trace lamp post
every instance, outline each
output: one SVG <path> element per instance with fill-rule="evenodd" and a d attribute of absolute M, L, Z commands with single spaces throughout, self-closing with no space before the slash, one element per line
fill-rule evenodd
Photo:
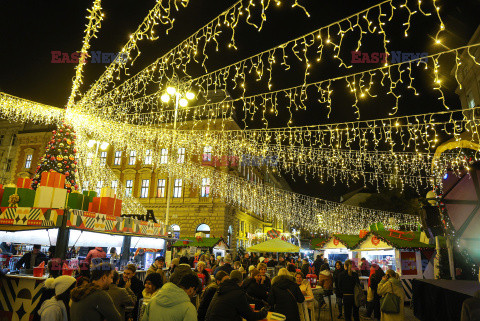
<path fill-rule="evenodd" d="M 186 107 L 189 100 L 193 100 L 195 98 L 195 94 L 189 91 L 184 82 L 180 81 L 177 77 L 174 77 L 171 83 L 171 85 L 166 88 L 166 92 L 161 96 L 161 100 L 165 103 L 169 102 L 172 97 L 175 103 L 173 127 L 174 133 L 177 126 L 177 119 L 179 107 Z M 169 219 L 169 213 L 170 207 L 171 197 L 173 197 L 172 188 L 172 182 L 173 178 L 169 170 L 168 178 L 167 193 L 167 199 L 165 221 L 165 228 L 168 229 Z M 175 134 L 172 137 L 172 147 L 174 146 L 175 140 Z M 172 152 L 173 155 L 173 149 Z"/>

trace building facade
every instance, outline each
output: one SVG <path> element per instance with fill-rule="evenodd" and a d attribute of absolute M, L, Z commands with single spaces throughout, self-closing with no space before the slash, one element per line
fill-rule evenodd
<path fill-rule="evenodd" d="M 139 159 L 135 152 L 127 153 L 109 146 L 104 150 L 99 149 L 96 155 L 92 152 L 89 157 L 100 157 L 100 163 L 110 168 L 118 176 L 118 181 L 111 183 L 114 189 L 120 182 L 126 187 L 126 192 L 136 197 L 145 208 L 153 211 L 156 218 L 165 222 L 167 201 L 170 197 L 169 216 L 169 224 L 171 233 L 176 237 L 187 236 L 193 236 L 198 232 L 203 232 L 208 236 L 223 237 L 226 243 L 233 249 L 250 246 L 255 233 L 268 231 L 273 228 L 282 231 L 289 231 L 288 223 L 276 220 L 270 221 L 245 209 L 230 205 L 218 198 L 213 197 L 208 178 L 198 178 L 202 188 L 196 188 L 191 184 L 186 184 L 181 178 L 172 177 L 172 189 L 168 191 L 169 181 L 169 176 L 152 164 L 152 158 L 147 156 L 143 159 Z M 51 138 L 51 128 L 29 125 L 15 125 L 4 122 L 4 142 L 15 133 L 16 137 L 8 156 L 9 162 L 10 170 L 4 172 L 5 182 L 14 182 L 17 177 L 33 177 L 39 161 L 44 153 L 46 145 Z M 234 175 L 238 175 L 253 181 L 273 185 L 279 188 L 291 190 L 283 177 L 273 170 L 264 167 L 242 166 L 238 164 L 222 164 L 210 161 L 214 155 L 202 160 L 205 154 L 201 157 L 192 158 L 191 161 L 200 162 L 206 166 L 211 166 L 213 170 L 227 171 Z M 179 157 L 166 149 L 159 148 L 151 152 L 162 155 L 161 161 L 167 162 L 169 157 Z M 90 184 L 89 189 L 94 189 L 99 192 L 103 186 Z M 238 128 L 236 122 L 232 121 L 226 125 L 231 128 Z M 207 146 L 203 152 L 207 154 L 215 152 Z M 8 146 L 4 143 L 1 147 L 4 154 Z M 197 123 L 195 127 L 201 129 L 202 125 Z M 83 182 L 84 189 L 88 182 Z M 213 127 L 211 122 L 208 126 Z"/>

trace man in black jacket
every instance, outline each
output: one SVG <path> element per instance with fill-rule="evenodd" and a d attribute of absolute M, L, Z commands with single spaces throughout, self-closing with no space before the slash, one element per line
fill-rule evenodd
<path fill-rule="evenodd" d="M 321 266 L 324 264 L 323 257 L 323 255 L 317 255 L 316 259 L 313 264 L 313 265 L 315 269 L 315 275 L 319 276 Z"/>
<path fill-rule="evenodd" d="M 123 274 L 123 278 L 119 282 L 118 286 L 124 288 L 130 288 L 137 298 L 134 308 L 132 312 L 133 320 L 136 320 L 138 316 L 138 307 L 140 299 L 143 298 L 143 294 L 144 286 L 142 281 L 141 281 L 135 276 L 136 272 L 136 266 L 133 264 L 128 264 L 125 269 Z"/>
<path fill-rule="evenodd" d="M 272 308 L 272 310 L 285 316 L 287 321 L 300 321 L 300 317 L 297 304 L 304 302 L 305 298 L 297 284 L 296 284 L 294 279 L 286 269 L 282 268 L 279 272 L 278 276 L 272 280 L 272 286 L 269 295 L 268 302 Z"/>
<path fill-rule="evenodd" d="M 242 273 L 235 270 L 231 272 L 229 280 L 225 280 L 219 287 L 218 291 L 216 292 L 208 309 L 205 321 L 240 321 L 244 318 L 248 321 L 252 321 L 264 319 L 268 313 L 266 309 L 263 309 L 259 312 L 254 312 L 248 304 L 245 292 L 241 289 L 242 281 Z"/>
<path fill-rule="evenodd" d="M 219 271 L 215 276 L 215 282 L 211 282 L 205 289 L 204 293 L 202 295 L 201 299 L 200 304 L 197 311 L 198 315 L 198 321 L 204 321 L 209 306 L 211 302 L 221 283 L 228 279 L 229 279 L 229 275 L 223 271 Z"/>
<path fill-rule="evenodd" d="M 25 269 L 32 269 L 37 266 L 43 261 L 47 262 L 48 260 L 47 256 L 43 253 L 40 251 L 41 247 L 41 245 L 37 244 L 35 244 L 32 251 L 25 254 L 22 257 L 15 265 L 16 269 L 21 269 L 24 265 Z"/>

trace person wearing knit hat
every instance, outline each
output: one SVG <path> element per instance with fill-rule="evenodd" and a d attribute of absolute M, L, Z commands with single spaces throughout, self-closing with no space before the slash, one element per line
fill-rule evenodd
<path fill-rule="evenodd" d="M 40 316 L 42 321 L 48 321 L 52 320 L 59 321 L 69 321 L 69 311 L 70 291 L 75 287 L 76 283 L 76 279 L 71 276 L 64 275 L 58 277 L 54 279 L 50 278 L 45 281 L 45 287 L 49 289 L 54 289 L 56 295 L 50 299 L 45 301 L 40 308 L 38 312 Z"/>
<path fill-rule="evenodd" d="M 243 282 L 243 277 L 242 273 L 237 270 L 232 270 L 230 274 L 230 279 L 235 280 L 241 287 L 241 283 Z"/>

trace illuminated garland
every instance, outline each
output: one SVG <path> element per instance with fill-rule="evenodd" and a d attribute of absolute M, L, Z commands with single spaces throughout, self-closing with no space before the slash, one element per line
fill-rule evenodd
<path fill-rule="evenodd" d="M 96 37 L 96 33 L 101 27 L 101 22 L 103 19 L 104 15 L 101 11 L 102 9 L 101 4 L 101 0 L 95 0 L 91 9 L 87 10 L 91 14 L 87 17 L 89 21 L 86 26 L 85 35 L 82 48 L 80 52 L 80 56 L 79 63 L 75 68 L 76 71 L 72 89 L 67 105 L 68 107 L 74 103 L 75 97 L 79 95 L 79 89 L 83 81 L 83 69 L 86 62 L 86 58 L 88 55 L 88 51 L 90 47 L 90 41 L 92 37 Z"/>
<path fill-rule="evenodd" d="M 35 102 L 0 92 L 0 115 L 5 118 L 14 122 L 28 122 L 48 124 L 57 123 L 61 122 L 64 116 L 64 110 L 59 108 Z"/>
<path fill-rule="evenodd" d="M 219 45 L 218 38 L 225 31 L 221 29 L 225 28 L 231 32 L 231 37 L 228 43 L 228 47 L 236 49 L 235 40 L 236 35 L 235 30 L 241 19 L 245 19 L 246 22 L 260 31 L 266 18 L 265 12 L 270 6 L 271 0 L 266 1 L 262 0 L 256 4 L 261 8 L 260 13 L 261 24 L 257 25 L 251 21 L 252 17 L 251 8 L 255 6 L 255 2 L 251 0 L 245 6 L 243 0 L 239 0 L 204 26 L 198 30 L 164 55 L 122 84 L 108 93 L 106 97 L 113 97 L 122 96 L 131 99 L 135 97 L 130 94 L 131 89 L 135 91 L 135 95 L 139 94 L 143 96 L 146 94 L 145 85 L 153 81 L 158 89 L 158 81 L 154 81 L 157 72 L 160 80 L 164 79 L 166 75 L 165 71 L 172 67 L 179 70 L 185 70 L 187 63 L 200 61 L 198 55 L 203 55 L 202 65 L 205 69 L 205 62 L 208 57 L 205 52 L 209 44 L 213 44 L 218 52 Z M 108 89 L 110 84 L 115 85 L 112 73 L 104 73 L 100 79 L 82 99 L 78 104 L 84 108 L 93 109 L 101 104 L 102 98 L 92 101 L 103 93 Z M 305 8 L 299 5 L 296 0 L 291 0 L 293 3 L 292 7 L 300 7 L 306 12 Z M 280 5 L 283 1 L 275 0 L 276 4 Z M 115 79 L 120 79 L 119 75 Z"/>

